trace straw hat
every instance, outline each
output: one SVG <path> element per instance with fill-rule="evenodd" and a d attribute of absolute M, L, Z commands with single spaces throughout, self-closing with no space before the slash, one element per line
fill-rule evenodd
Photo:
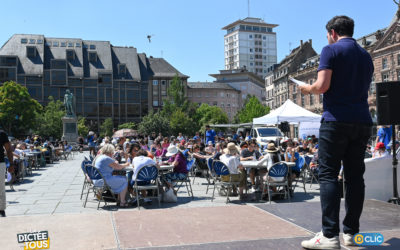
<path fill-rule="evenodd" d="M 166 157 L 172 156 L 178 153 L 178 148 L 176 146 L 172 145 L 170 145 L 167 150 L 166 156 L 168 156 Z"/>
<path fill-rule="evenodd" d="M 227 154 L 233 155 L 239 152 L 238 151 L 238 150 L 235 144 L 231 142 L 232 143 L 228 143 L 227 148 L 224 149 L 224 153 Z"/>
<path fill-rule="evenodd" d="M 266 151 L 269 152 L 273 153 L 278 151 L 278 149 L 276 148 L 274 143 L 269 143 L 267 146 L 267 147 Z"/>

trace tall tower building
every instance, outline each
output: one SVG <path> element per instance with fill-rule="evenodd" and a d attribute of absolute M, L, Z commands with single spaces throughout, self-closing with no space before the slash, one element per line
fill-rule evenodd
<path fill-rule="evenodd" d="M 262 19 L 249 17 L 242 20 L 240 19 L 222 28 L 222 29 L 227 31 L 224 37 L 225 53 L 225 69 L 228 70 L 244 68 L 258 75 L 263 78 L 267 75 L 267 69 L 272 65 L 277 63 L 277 56 L 276 33 L 272 30 L 279 25 L 275 24 L 271 24 L 265 23 Z"/>

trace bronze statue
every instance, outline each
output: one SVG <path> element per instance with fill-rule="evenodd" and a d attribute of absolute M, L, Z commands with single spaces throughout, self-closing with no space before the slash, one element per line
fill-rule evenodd
<path fill-rule="evenodd" d="M 64 98 L 64 103 L 66 110 L 66 115 L 69 116 L 75 116 L 74 107 L 74 97 L 72 93 L 67 88 Z"/>

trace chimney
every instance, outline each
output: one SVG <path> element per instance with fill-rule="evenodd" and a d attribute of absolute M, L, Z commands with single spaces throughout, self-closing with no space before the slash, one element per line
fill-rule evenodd
<path fill-rule="evenodd" d="M 304 46 L 303 45 L 303 40 L 300 40 L 300 47 Z"/>
<path fill-rule="evenodd" d="M 312 48 L 312 39 L 309 39 L 309 43 Z"/>

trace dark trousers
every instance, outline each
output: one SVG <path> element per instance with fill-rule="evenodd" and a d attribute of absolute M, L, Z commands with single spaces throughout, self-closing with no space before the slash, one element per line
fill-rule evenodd
<path fill-rule="evenodd" d="M 340 190 L 341 187 L 338 182 L 338 175 L 343 161 L 343 166 L 345 181 L 345 204 L 346 214 L 343 223 L 343 229 L 344 233 L 354 234 L 359 232 L 359 220 L 362 212 L 365 192 L 365 188 L 363 176 L 365 171 L 364 156 L 368 140 L 371 135 L 371 126 L 367 125 L 336 122 L 322 122 L 320 127 L 319 144 L 319 164 L 320 168 L 319 173 L 321 206 L 322 212 L 322 228 L 324 236 L 328 238 L 339 235 Z"/>

